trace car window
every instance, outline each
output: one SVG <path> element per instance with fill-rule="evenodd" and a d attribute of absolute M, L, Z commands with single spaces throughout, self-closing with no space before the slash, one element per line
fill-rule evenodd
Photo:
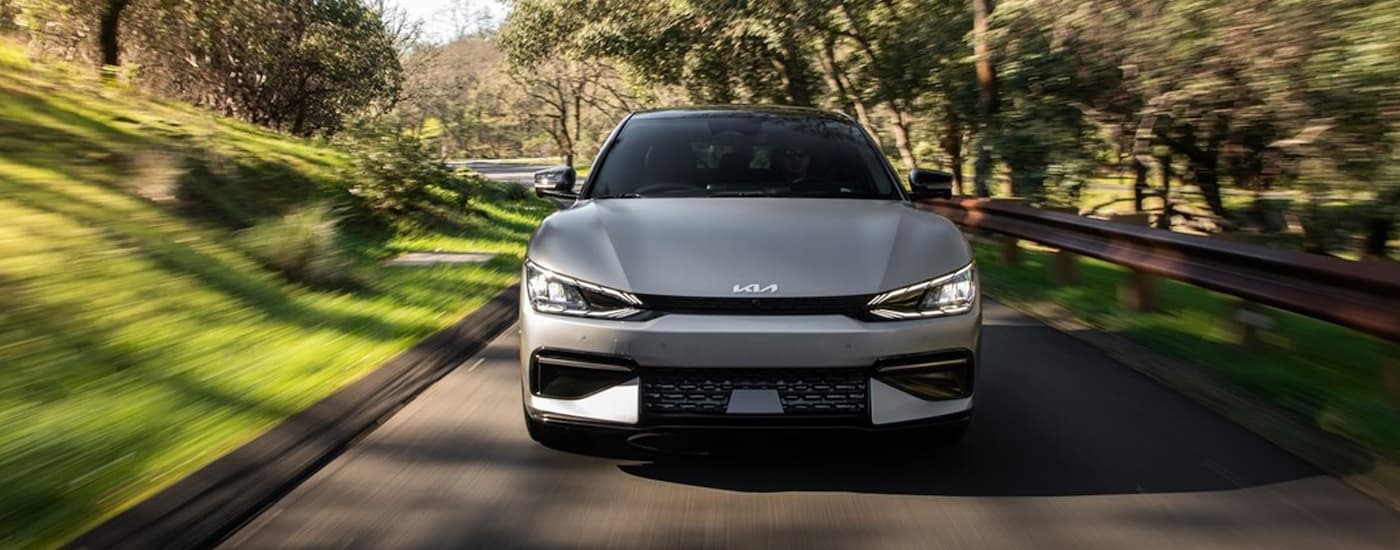
<path fill-rule="evenodd" d="M 631 197 L 726 197 L 737 196 L 778 197 L 899 199 L 898 191 L 871 143 L 854 125 L 841 121 L 811 117 L 746 114 L 731 116 L 632 119 L 623 127 L 596 172 L 588 196 L 592 198 Z"/>

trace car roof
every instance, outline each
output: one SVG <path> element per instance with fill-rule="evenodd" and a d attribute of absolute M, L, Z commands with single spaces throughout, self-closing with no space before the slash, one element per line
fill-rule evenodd
<path fill-rule="evenodd" d="M 853 119 L 845 114 L 813 108 L 781 105 L 699 105 L 697 106 L 675 107 L 640 111 L 633 113 L 633 118 L 641 120 L 650 119 L 699 118 L 722 117 L 781 117 L 814 118 L 854 124 Z"/>

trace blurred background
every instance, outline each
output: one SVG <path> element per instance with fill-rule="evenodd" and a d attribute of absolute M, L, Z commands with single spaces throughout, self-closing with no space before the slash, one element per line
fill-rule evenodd
<path fill-rule="evenodd" d="M 683 104 L 755 103 L 809 106 L 848 113 L 874 135 L 895 168 L 930 167 L 953 172 L 959 195 L 1003 198 L 1090 217 L 1393 268 L 1400 250 L 1400 0 L 515 0 L 0 0 L 0 440 L 0 546 L 56 546 L 357 378 L 514 282 L 528 235 L 556 205 L 468 167 L 574 165 L 583 176 L 607 133 L 629 111 Z M 1115 301 L 1123 267 L 1084 259 L 1080 284 L 1064 285 L 1045 273 L 1054 251 L 1024 244 L 1024 264 L 1003 265 L 993 244 L 979 243 L 989 295 L 1029 308 L 1051 303 L 1093 326 L 1198 364 L 1217 381 L 1386 458 L 1400 457 L 1400 367 L 1395 342 L 1178 283 L 1164 283 L 1161 308 L 1132 312 Z M 408 269 L 384 263 L 406 252 L 484 252 L 489 261 Z M 1271 320 L 1240 322 L 1241 308 Z"/>

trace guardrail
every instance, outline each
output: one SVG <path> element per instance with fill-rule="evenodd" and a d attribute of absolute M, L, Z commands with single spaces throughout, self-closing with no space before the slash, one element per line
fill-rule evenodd
<path fill-rule="evenodd" d="M 1339 324 L 1393 341 L 1400 341 L 1400 265 L 1381 262 L 1354 262 L 1299 252 L 1090 219 L 1072 214 L 1044 210 L 1013 202 L 983 199 L 956 198 L 951 200 L 919 200 L 918 207 L 939 213 L 962 226 L 991 232 L 1130 267 L 1139 279 L 1145 273 L 1178 280 L 1237 297 Z"/>

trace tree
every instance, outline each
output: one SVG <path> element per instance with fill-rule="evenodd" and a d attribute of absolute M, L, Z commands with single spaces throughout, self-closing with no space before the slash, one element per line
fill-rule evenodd
<path fill-rule="evenodd" d="M 120 64 L 119 24 L 121 14 L 129 4 L 129 0 L 107 0 L 99 24 L 102 65 L 107 66 L 116 66 Z"/>
<path fill-rule="evenodd" d="M 991 175 L 992 161 L 990 148 L 987 141 L 991 134 L 993 121 L 998 109 L 998 99 L 995 67 L 993 63 L 988 34 L 989 26 L 988 22 L 992 9 L 991 0 L 972 0 L 973 23 L 973 36 L 979 94 L 979 117 L 980 133 L 983 137 L 977 148 L 977 157 L 975 169 L 975 191 L 977 196 L 984 197 L 991 196 L 988 184 Z"/>
<path fill-rule="evenodd" d="M 336 132 L 348 116 L 373 106 L 391 104 L 402 77 L 394 37 L 386 27 L 384 13 L 370 9 L 360 0 L 227 0 L 219 2 L 188 0 L 21 0 L 20 23 L 38 49 L 103 65 L 131 63 L 141 67 L 138 83 L 159 92 L 260 124 L 305 135 Z M 96 60 L 82 52 L 97 52 Z"/>
<path fill-rule="evenodd" d="M 617 76 L 608 65 L 594 61 L 562 59 L 525 67 L 513 67 L 510 72 L 512 81 L 516 83 L 529 100 L 524 111 L 539 119 L 558 148 L 565 164 L 572 166 L 580 152 L 585 133 L 585 111 L 592 110 L 602 113 L 620 114 L 631 110 L 635 100 L 621 87 Z"/>
<path fill-rule="evenodd" d="M 357 0 L 299 0 L 285 3 L 256 0 L 230 0 L 216 4 L 190 0 L 164 0 L 173 3 L 167 9 L 148 11 L 140 21 L 143 46 L 138 54 L 146 81 L 158 90 L 255 123 L 303 135 L 339 131 L 346 115 L 380 104 L 392 104 L 402 83 L 402 71 L 393 37 L 386 30 L 381 16 Z"/>
<path fill-rule="evenodd" d="M 789 0 L 758 0 L 740 3 L 705 1 L 650 3 L 610 0 L 587 2 L 580 0 L 525 0 L 517 3 L 500 31 L 501 42 L 515 65 L 527 66 L 545 59 L 567 55 L 575 59 L 608 59 L 623 65 L 627 74 L 648 85 L 684 85 L 692 101 L 702 103 L 769 102 L 812 106 L 819 79 L 805 34 L 809 3 Z"/>

